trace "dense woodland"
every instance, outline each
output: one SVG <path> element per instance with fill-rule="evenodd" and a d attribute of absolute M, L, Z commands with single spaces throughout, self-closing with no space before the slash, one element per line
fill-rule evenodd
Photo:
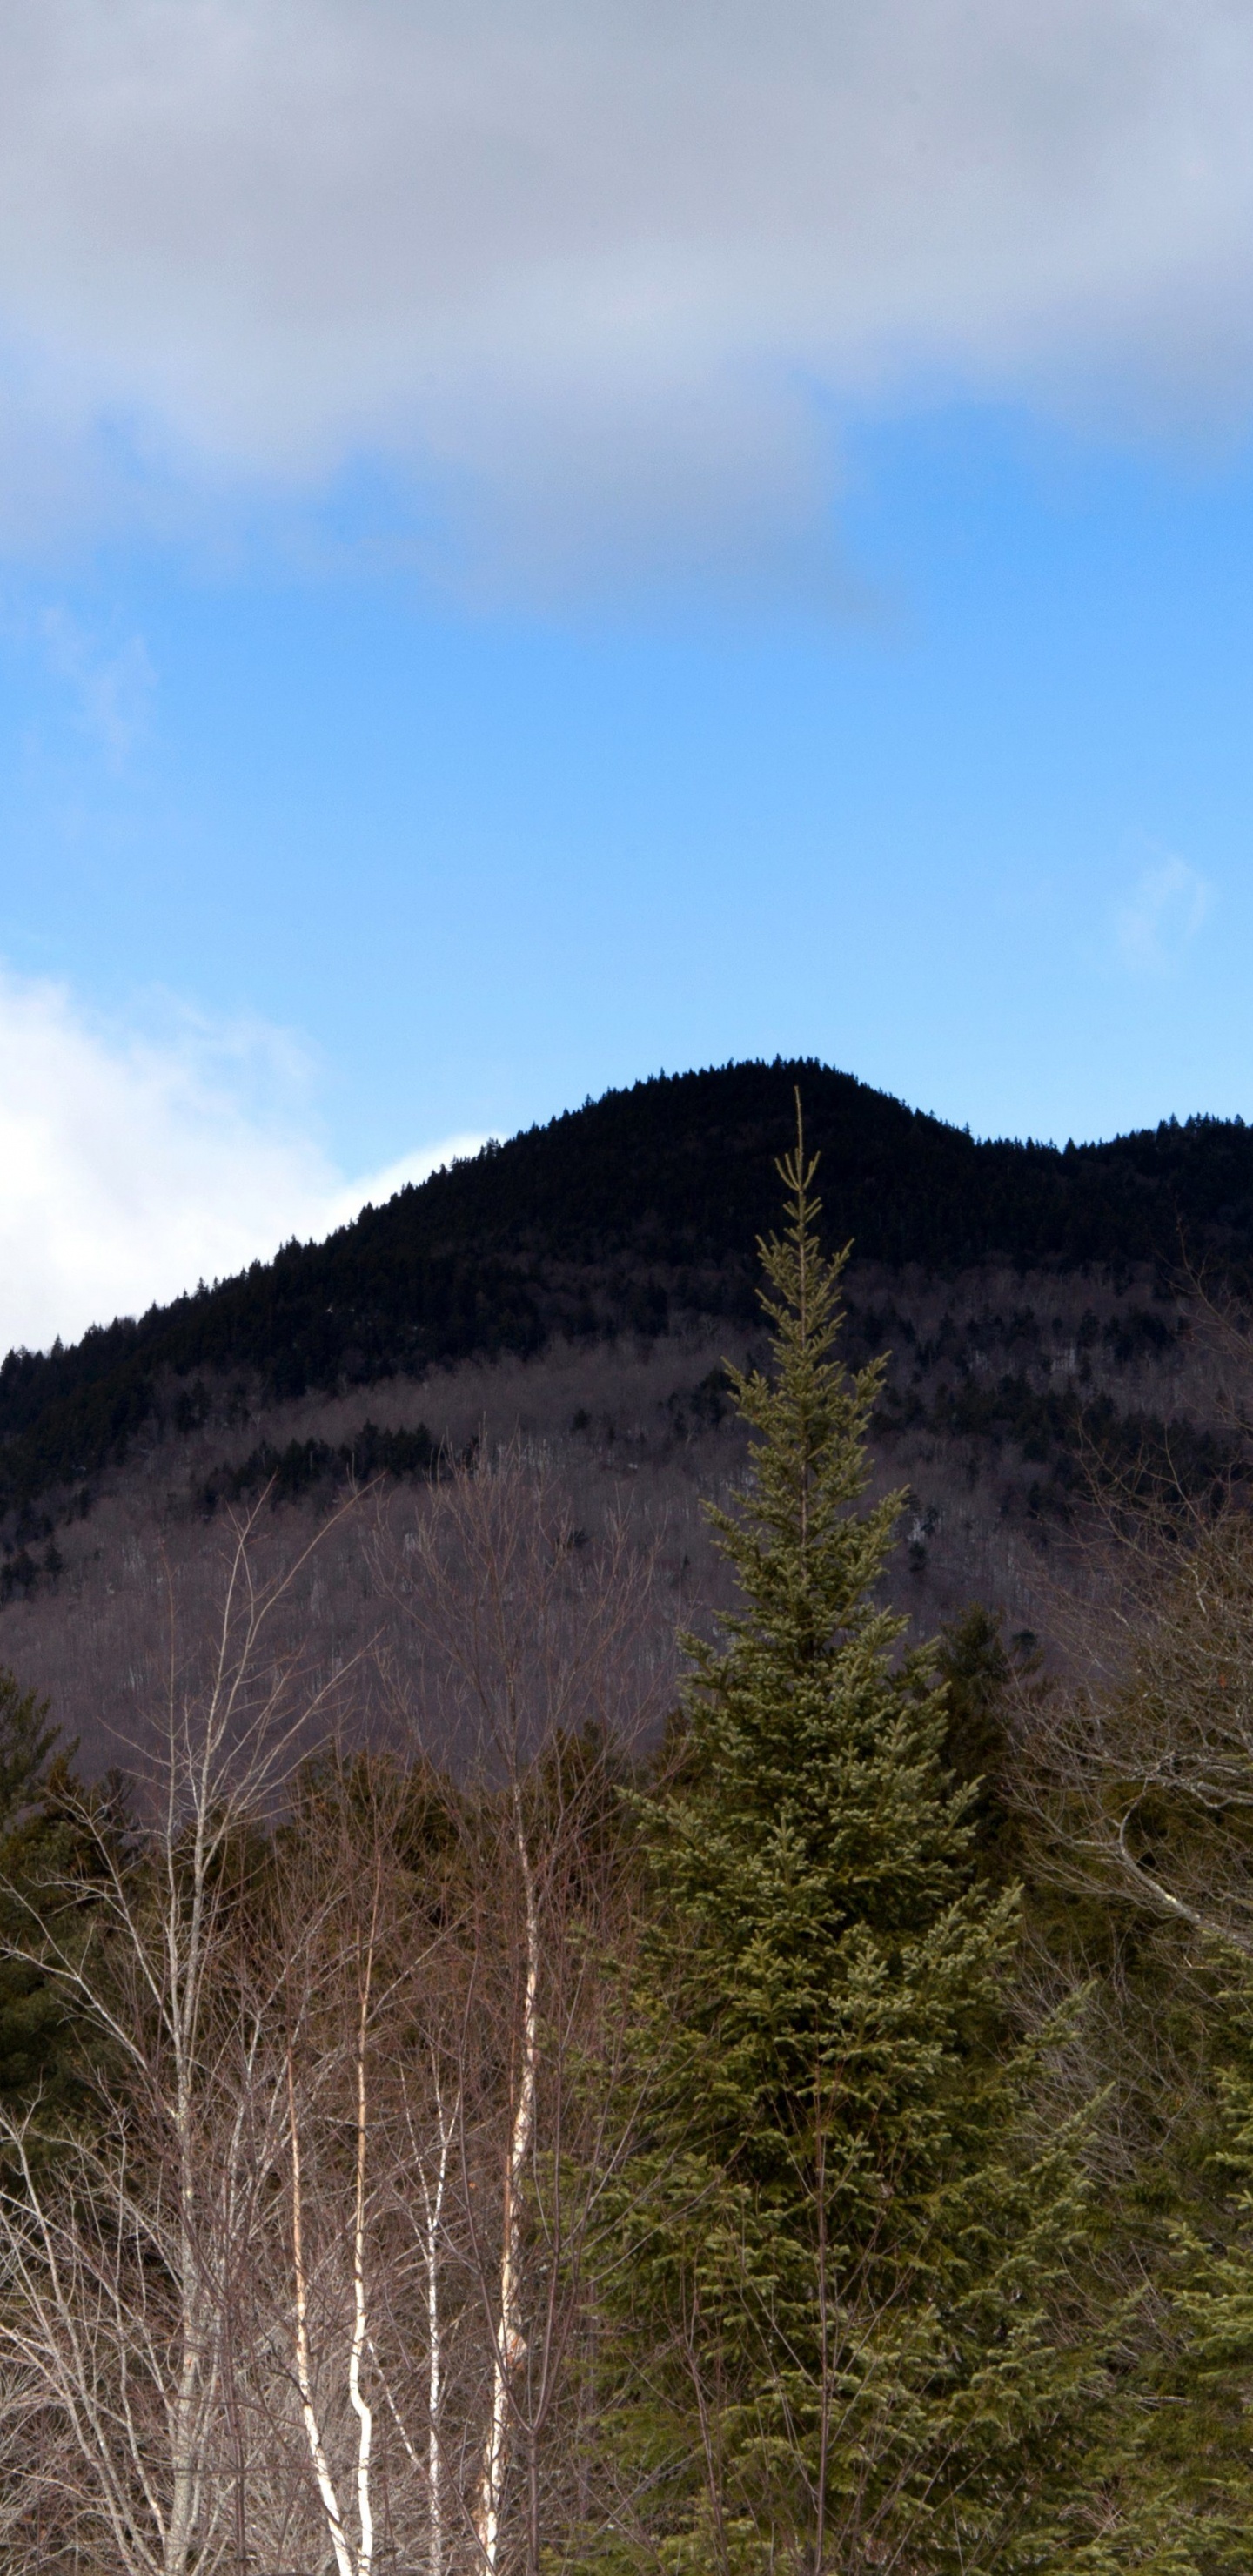
<path fill-rule="evenodd" d="M 1253 1133 L 1237 1121 L 1196 1120 L 1089 1147 L 980 1142 L 820 1064 L 774 1062 L 645 1081 L 443 1171 L 317 1245 L 288 1245 L 275 1260 L 146 1315 L 95 1329 L 71 1350 L 10 1354 L 0 1369 L 0 1515 L 87 1487 L 155 1421 L 192 1429 L 224 1379 L 276 1401 L 412 1376 L 473 1356 L 539 1353 L 557 1337 L 654 1336 L 693 1316 L 718 1316 L 740 1329 L 755 1322 L 755 1240 L 770 1220 L 777 1157 L 786 1147 L 799 1082 L 836 1240 L 855 1239 L 858 1263 L 943 1277 L 981 1265 L 1171 1278 L 1187 1265 L 1243 1287 L 1253 1260 Z"/>
<path fill-rule="evenodd" d="M 1237 2576 L 1253 2544 L 1253 1719 L 1253 1535 L 1236 1486 L 1102 1489 L 1076 1536 L 1106 1567 L 1055 1671 L 980 1606 L 918 1642 L 884 1596 L 903 1498 L 870 1490 L 866 1440 L 884 1389 L 881 1362 L 845 1369 L 839 1261 L 823 1257 L 810 1166 L 798 1148 L 766 1259 L 761 1366 L 731 1367 L 702 1400 L 732 1408 L 750 1443 L 741 1486 L 711 1513 L 731 1585 L 726 1615 L 676 1649 L 671 1599 L 628 1520 L 589 1536 L 543 1455 L 521 1443 L 447 1459 L 359 1537 L 399 1622 L 362 1731 L 360 1666 L 312 1678 L 281 1625 L 288 1569 L 259 1565 L 264 1457 L 213 1508 L 227 1550 L 215 1625 L 174 1636 L 166 1686 L 112 1772 L 86 1783 L 30 1690 L 0 1690 L 0 2547 L 15 2576 L 255 2576 L 578 2569 L 967 2576 L 986 2570 Z"/>

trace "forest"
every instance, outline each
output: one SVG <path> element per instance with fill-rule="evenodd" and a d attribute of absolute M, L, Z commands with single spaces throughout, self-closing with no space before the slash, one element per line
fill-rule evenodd
<path fill-rule="evenodd" d="M 730 1583 L 729 1607 L 676 1637 L 672 1598 L 629 1517 L 582 1529 L 549 1456 L 520 1439 L 443 1458 L 373 1520 L 323 1456 L 254 1453 L 212 1507 L 221 1571 L 214 1621 L 171 1637 L 167 1681 L 108 1770 L 82 1777 L 46 1703 L 11 1676 L 0 1690 L 0 2546 L 17 2576 L 544 2576 L 560 2568 L 732 2576 L 973 2576 L 973 2570 L 1244 2576 L 1253 2526 L 1253 1719 L 1253 1531 L 1236 1484 L 1100 1486 L 1074 1541 L 1102 1578 L 1059 1610 L 1047 1657 L 978 1604 L 918 1639 L 884 1592 L 904 1497 L 871 1489 L 867 1446 L 884 1364 L 844 1365 L 841 1240 L 800 1139 L 783 1157 L 760 1253 L 761 1355 L 696 1393 L 734 1408 L 748 1436 L 745 1472 L 708 1510 Z M 283 1612 L 306 1557 L 349 1524 L 395 1617 L 366 1695 L 361 1657 L 311 1669 Z M 286 1565 L 257 1547 L 269 1481 L 326 1477 L 329 1506 Z"/>
<path fill-rule="evenodd" d="M 121 1462 L 152 1422 L 194 1423 L 206 1380 L 242 1376 L 275 1401 L 426 1373 L 469 1357 L 537 1354 L 556 1338 L 649 1337 L 699 1315 L 751 1326 L 756 1318 L 755 1241 L 772 1216 L 776 1157 L 786 1150 L 798 1084 L 815 1150 L 821 1151 L 829 1223 L 835 1241 L 855 1240 L 858 1263 L 943 1277 L 981 1265 L 1174 1277 L 1186 1266 L 1244 1288 L 1253 1262 L 1253 1133 L 1239 1121 L 1197 1119 L 1082 1148 L 979 1141 L 822 1064 L 775 1061 L 643 1081 L 441 1171 L 316 1245 L 289 1244 L 271 1261 L 135 1319 L 97 1326 L 70 1350 L 10 1353 L 0 1367 L 0 1518 L 57 1489 L 68 1491 Z"/>

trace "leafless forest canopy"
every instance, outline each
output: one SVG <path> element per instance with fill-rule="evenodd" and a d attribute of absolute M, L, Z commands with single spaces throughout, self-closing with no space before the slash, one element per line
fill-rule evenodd
<path fill-rule="evenodd" d="M 352 1452 L 367 1421 L 384 1432 L 427 1430 L 433 1447 L 457 1456 L 519 1438 L 561 1487 L 577 1529 L 597 1535 L 619 1514 L 656 1558 L 673 1614 L 698 1621 L 725 1597 L 700 1502 L 722 1494 L 743 1467 L 743 1443 L 720 1366 L 762 1346 L 752 1329 L 698 1321 L 682 1332 L 555 1344 L 532 1358 L 467 1363 L 344 1393 L 273 1403 L 243 1371 L 197 1382 L 199 1421 L 180 1431 L 174 1405 L 96 1485 L 89 1516 L 38 1515 L 19 1547 L 15 1523 L 5 1563 L 20 1570 L 0 1605 L 0 1659 L 46 1693 L 89 1767 L 109 1760 L 110 1733 L 148 1702 L 164 1668 L 171 1589 L 189 1626 L 207 1618 L 216 1592 L 222 1521 L 241 1465 L 255 1469 L 238 1502 L 246 1508 L 292 1445 L 325 1444 L 337 1468 L 286 1501 L 280 1477 L 260 1518 L 257 1546 L 284 1564 L 330 1519 L 345 1489 L 340 1450 Z M 890 1351 L 887 1387 L 872 1436 L 878 1481 L 910 1495 L 889 1583 L 922 1635 L 975 1599 L 1004 1612 L 1010 1631 L 1049 1635 L 1051 1592 L 1096 1455 L 1122 1471 L 1149 1443 L 1195 1482 L 1221 1472 L 1231 1450 L 1242 1375 L 1194 1294 L 1164 1290 L 1149 1270 L 1127 1277 L 978 1270 L 942 1283 L 861 1266 L 849 1272 L 849 1358 Z M 361 1689 L 398 1650 L 394 1604 L 379 1592 L 363 1527 L 411 1508 L 413 1482 L 365 1474 L 365 1508 L 328 1529 L 288 1594 L 289 1614 L 326 1681 L 355 1659 Z"/>
<path fill-rule="evenodd" d="M 10 1892 L 5 1955 L 39 1960 L 74 2020 L 89 2076 L 76 2114 L 40 2103 L 0 2115 L 0 2513 L 7 2566 L 155 2574 L 194 2569 L 496 2568 L 537 2554 L 592 2372 L 578 2323 L 578 2265 L 613 2158 L 576 2065 L 613 2038 L 614 1998 L 593 1970 L 609 1925 L 630 1946 L 607 1818 L 623 1779 L 673 1701 L 676 1641 L 651 1552 L 620 1522 L 588 1539 L 543 1463 L 518 1447 L 377 1513 L 352 1502 L 322 1527 L 235 1520 L 202 1544 L 192 1583 L 172 1583 L 164 1674 L 155 1655 L 111 1752 L 127 1776 L 124 1800 L 63 1783 L 64 1877 L 44 1876 L 38 1925 Z M 390 1613 L 356 1657 L 304 1651 L 303 1625 L 324 1561 Z"/>

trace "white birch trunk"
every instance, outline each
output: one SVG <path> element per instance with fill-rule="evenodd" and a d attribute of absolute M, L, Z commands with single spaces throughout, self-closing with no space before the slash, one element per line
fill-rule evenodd
<path fill-rule="evenodd" d="M 357 2090 L 356 2189 L 354 2219 L 353 2269 L 354 2316 L 349 2365 L 350 2401 L 358 2422 L 357 2494 L 359 2530 L 358 2576 L 368 2576 L 372 2566 L 374 2542 L 371 2494 L 372 2412 L 362 2389 L 361 2364 L 367 2338 L 367 2314 L 364 2270 L 367 2103 L 365 2048 L 373 1945 L 362 1995 L 356 2068 Z"/>
<path fill-rule="evenodd" d="M 526 1961 L 522 2023 L 520 2080 L 514 2108 L 504 2178 L 499 2306 L 493 2334 L 492 2408 L 485 2448 L 475 2528 L 487 2576 L 496 2576 L 500 2557 L 503 2490 L 508 2457 L 512 2385 L 526 2352 L 521 2310 L 522 2182 L 533 2139 L 538 2066 L 539 1924 L 535 1890 L 522 1817 L 520 1789 L 514 1785 L 515 1836 L 524 1892 Z"/>
<path fill-rule="evenodd" d="M 435 2092 L 439 2134 L 439 2155 L 433 2195 L 421 2170 L 425 2217 L 425 2255 L 427 2278 L 428 2375 L 427 2395 L 428 2439 L 428 2576 L 444 2576 L 444 2520 L 441 2410 L 442 2402 L 442 2319 L 440 2297 L 440 2263 L 442 2220 L 450 2150 L 460 2110 L 459 2092 L 450 2117 L 445 2119 L 443 2098 L 437 2074 Z"/>
<path fill-rule="evenodd" d="M 295 2284 L 295 2356 L 297 2383 L 310 2459 L 336 2561 L 338 2576 L 354 2576 L 352 2553 L 346 2536 L 338 2499 L 315 2408 L 309 2346 L 307 2308 L 307 2280 L 304 2256 L 301 2164 L 293 2069 L 289 2052 L 287 2067 L 290 2120 L 293 2216 L 293 2253 Z"/>

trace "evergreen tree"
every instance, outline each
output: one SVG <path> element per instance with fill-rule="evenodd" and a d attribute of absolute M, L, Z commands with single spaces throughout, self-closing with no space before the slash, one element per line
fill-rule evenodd
<path fill-rule="evenodd" d="M 82 1824 L 83 1791 L 65 1752 L 57 1752 L 58 1732 L 46 1698 L 9 1671 L 0 1669 L 0 2111 L 16 2117 L 33 2110 L 44 2127 L 83 2107 L 88 2055 L 83 2021 L 63 1983 L 38 1961 L 42 1935 L 53 1929 L 61 1940 L 82 1910 L 99 1859 Z"/>
<path fill-rule="evenodd" d="M 672 1779 L 642 1806 L 656 1908 L 644 1946 L 634 2039 L 644 2125 L 622 2175 L 616 2265 L 607 2272 L 609 2424 L 617 2449 L 620 2493 L 608 2549 L 686 2569 L 1006 2569 L 1063 2562 L 1081 2347 L 1066 2323 L 1068 2260 L 1082 2225 L 1082 2193 L 1070 2134 L 1033 2135 L 1028 2106 L 1041 2051 L 1013 2035 L 1007 2006 L 1018 1899 L 976 1869 L 969 1799 L 943 1768 L 947 1708 L 929 1654 L 901 1652 L 903 1622 L 877 1599 L 903 1497 L 867 1502 L 866 1435 L 883 1363 L 846 1378 L 835 1358 L 842 1259 L 823 1259 L 800 1125 L 796 1150 L 779 1166 L 789 1198 L 785 1233 L 761 1245 L 774 1368 L 728 1373 L 751 1438 L 751 1479 L 713 1519 L 742 1596 L 715 1645 L 694 1641 L 680 1757 Z"/>
<path fill-rule="evenodd" d="M 1253 2468 L 1249 2454 L 1249 2417 L 1253 2396 L 1253 1984 L 1245 1963 L 1226 1959 L 1195 1980 L 1192 2001 L 1204 2013 L 1215 2064 L 1208 2090 L 1200 2066 L 1179 2137 L 1160 2164 L 1137 2177 L 1123 2220 L 1132 2223 L 1142 2209 L 1137 2243 L 1151 2264 L 1153 2290 L 1123 2411 L 1121 2452 L 1108 2479 L 1110 2564 L 1140 2566 L 1135 2539 L 1152 2528 L 1162 2563 L 1179 2576 L 1247 2576 L 1253 2532 Z"/>

